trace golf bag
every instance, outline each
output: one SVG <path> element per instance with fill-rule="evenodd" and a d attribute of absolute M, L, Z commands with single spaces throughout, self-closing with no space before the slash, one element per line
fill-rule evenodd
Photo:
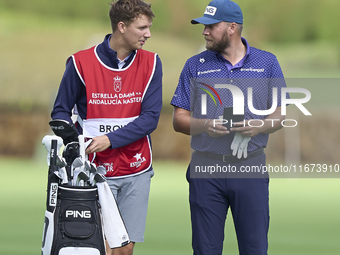
<path fill-rule="evenodd" d="M 54 213 L 54 232 L 50 255 L 69 255 L 73 254 L 84 255 L 105 255 L 105 247 L 104 238 L 102 230 L 100 210 L 98 199 L 97 187 L 79 187 L 75 186 L 61 185 L 58 190 L 58 195 L 57 204 Z"/>
<path fill-rule="evenodd" d="M 102 168 L 93 166 L 85 160 L 85 152 L 84 145 L 81 141 L 76 130 L 70 125 L 62 121 L 51 121 L 50 125 L 57 136 L 44 136 L 43 143 L 50 154 L 48 159 L 49 164 L 46 207 L 41 255 L 106 255 L 105 242 L 105 237 L 111 248 L 121 247 L 130 243 L 128 235 L 115 201 L 106 181 Z M 89 178 L 75 177 L 74 173 L 77 168 L 75 162 L 78 157 L 78 164 L 79 172 Z M 62 145 L 63 142 L 65 146 L 62 158 L 57 154 Z M 75 178 L 78 179 L 77 183 L 72 180 Z"/>

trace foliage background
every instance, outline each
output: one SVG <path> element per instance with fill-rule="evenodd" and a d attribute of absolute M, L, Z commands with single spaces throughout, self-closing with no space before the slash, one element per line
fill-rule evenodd
<path fill-rule="evenodd" d="M 340 6 L 339 1 L 333 0 L 316 0 L 312 1 L 304 0 L 294 0 L 278 1 L 262 0 L 258 1 L 244 0 L 238 0 L 237 3 L 241 6 L 245 19 L 245 25 L 249 27 L 248 31 L 252 31 L 250 36 L 255 38 L 259 41 L 280 42 L 302 42 L 320 40 L 339 40 L 339 34 L 334 31 L 339 31 L 340 27 L 339 22 L 334 22 L 334 17 L 337 17 Z M 20 0 L 0 0 L 0 7 L 10 10 L 16 11 L 21 10 L 27 13 L 55 18 L 74 19 L 95 20 L 105 24 L 108 22 L 107 16 L 108 10 L 108 0 L 102 0 L 98 1 L 90 0 L 61 0 L 57 1 L 35 0 L 26 1 Z M 188 37 L 197 36 L 186 24 L 188 20 L 197 16 L 203 13 L 204 7 L 210 1 L 202 0 L 174 0 L 170 1 L 158 0 L 150 0 L 154 12 L 156 16 L 154 31 L 169 33 L 178 37 L 178 35 Z"/>
<path fill-rule="evenodd" d="M 12 105 L 24 108 L 39 106 L 45 107 L 50 105 L 59 84 L 63 72 L 66 58 L 75 52 L 101 42 L 105 34 L 110 32 L 108 13 L 109 5 L 107 0 L 62 0 L 58 1 L 36 0 L 25 1 L 21 0 L 0 0 L 0 35 L 1 43 L 0 80 L 2 87 L 2 92 L 0 96 L 1 104 Z M 255 1 L 247 0 L 238 0 L 244 14 L 244 35 L 251 45 L 270 51 L 277 55 L 286 77 L 338 77 L 340 64 L 340 33 L 340 22 L 333 22 L 340 7 L 340 2 L 335 0 L 316 0 L 312 1 L 302 0 L 273 1 L 267 0 Z M 176 85 L 180 71 L 187 58 L 201 50 L 204 44 L 201 32 L 203 27 L 199 25 L 194 26 L 189 23 L 191 19 L 201 16 L 208 1 L 200 0 L 175 0 L 169 1 L 151 0 L 153 10 L 156 16 L 152 27 L 153 38 L 146 44 L 145 48 L 159 53 L 164 65 L 165 109 L 170 108 L 168 103 Z"/>

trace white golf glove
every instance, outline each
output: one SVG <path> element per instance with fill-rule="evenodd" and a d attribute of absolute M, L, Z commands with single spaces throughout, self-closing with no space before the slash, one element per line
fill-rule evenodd
<path fill-rule="evenodd" d="M 237 155 L 238 160 L 239 159 L 243 156 L 245 158 L 247 158 L 247 152 L 248 142 L 250 141 L 251 137 L 247 137 L 243 136 L 238 132 L 236 132 L 232 143 L 231 146 L 232 154 L 233 156 Z"/>

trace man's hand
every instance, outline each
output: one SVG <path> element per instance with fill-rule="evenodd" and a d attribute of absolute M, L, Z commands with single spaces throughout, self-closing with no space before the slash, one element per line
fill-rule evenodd
<path fill-rule="evenodd" d="M 245 120 L 245 121 L 233 123 L 233 127 L 230 130 L 233 132 L 239 132 L 242 136 L 249 137 L 253 137 L 260 133 L 264 131 L 263 126 L 264 128 L 264 126 L 261 121 L 257 120 Z M 253 121 L 251 123 L 251 125 L 249 125 L 249 121 Z"/>
<path fill-rule="evenodd" d="M 267 134 L 273 133 L 274 132 L 282 128 L 281 122 L 285 119 L 285 115 L 281 115 L 281 107 L 277 107 L 277 109 L 265 119 L 261 120 L 249 119 L 251 120 L 245 120 L 241 122 L 233 123 L 233 127 L 231 129 L 232 132 L 239 132 L 242 136 L 249 137 L 253 137 L 260 133 Z"/>
<path fill-rule="evenodd" d="M 91 143 L 87 148 L 85 152 L 87 154 L 98 152 L 101 152 L 105 150 L 111 146 L 111 143 L 109 139 L 106 135 L 102 135 L 102 136 L 95 137 L 93 138 Z"/>
<path fill-rule="evenodd" d="M 179 107 L 174 107 L 173 121 L 174 131 L 179 132 L 189 135 L 196 135 L 200 134 L 205 133 L 212 137 L 217 137 L 226 135 L 230 133 L 221 123 L 212 119 L 198 119 L 191 116 L 191 112 L 187 110 L 183 109 Z"/>
<path fill-rule="evenodd" d="M 230 133 L 227 128 L 222 125 L 222 123 L 218 123 L 214 120 L 212 119 L 207 119 L 206 121 L 205 119 L 204 128 L 206 133 L 211 137 L 218 137 L 227 135 Z"/>

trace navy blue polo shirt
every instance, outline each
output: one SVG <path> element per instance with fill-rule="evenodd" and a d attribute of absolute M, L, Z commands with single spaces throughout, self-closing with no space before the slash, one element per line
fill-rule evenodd
<path fill-rule="evenodd" d="M 233 96 L 229 89 L 214 87 L 218 84 L 228 84 L 236 86 L 243 92 L 244 100 L 244 109 L 245 119 L 264 119 L 269 115 L 257 115 L 251 112 L 248 106 L 248 96 L 252 95 L 252 104 L 256 110 L 264 110 L 271 109 L 274 101 L 274 108 L 281 105 L 281 88 L 286 86 L 281 68 L 274 54 L 249 46 L 246 40 L 242 38 L 243 43 L 247 49 L 246 55 L 240 62 L 233 66 L 230 62 L 223 58 L 221 54 L 213 51 L 205 51 L 188 59 L 182 71 L 177 88 L 171 102 L 173 106 L 179 107 L 192 112 L 193 117 L 203 119 L 219 119 L 223 114 L 223 108 L 233 106 Z M 191 145 L 194 150 L 203 151 L 207 151 L 220 154 L 231 154 L 230 146 L 234 136 L 234 134 L 216 138 L 211 138 L 206 132 L 192 137 Z M 266 147 L 268 140 L 268 134 L 259 134 L 250 140 L 248 147 L 248 151 L 252 151 L 257 149 Z M 207 94 L 207 114 L 202 116 L 202 94 Z M 273 93 L 273 88 L 277 88 L 277 93 Z M 250 87 L 253 90 L 251 95 L 249 91 Z M 215 92 L 210 89 L 214 88 Z M 277 98 L 276 102 L 273 98 Z"/>

